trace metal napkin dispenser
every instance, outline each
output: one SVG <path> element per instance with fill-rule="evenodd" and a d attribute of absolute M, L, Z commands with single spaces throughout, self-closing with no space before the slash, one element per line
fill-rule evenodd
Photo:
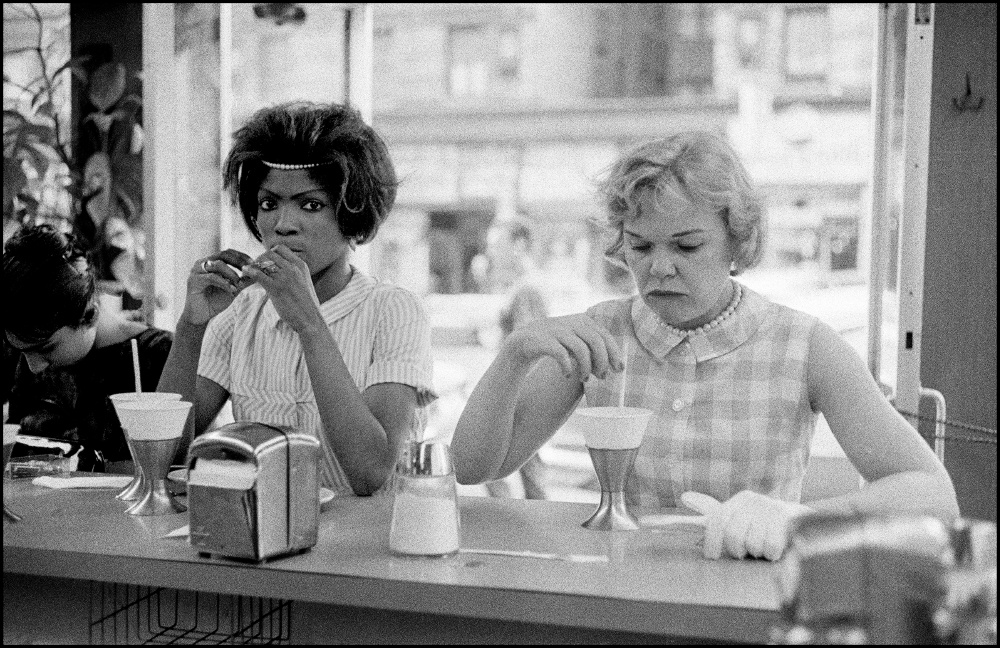
<path fill-rule="evenodd" d="M 319 506 L 318 461 L 319 441 L 311 435 L 284 427 L 238 421 L 199 436 L 190 447 L 187 458 L 190 543 L 202 553 L 260 561 L 309 549 L 317 543 Z"/>

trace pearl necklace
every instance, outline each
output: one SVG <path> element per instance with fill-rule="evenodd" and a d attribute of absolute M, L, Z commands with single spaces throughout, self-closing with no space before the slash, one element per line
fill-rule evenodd
<path fill-rule="evenodd" d="M 742 297 L 742 285 L 738 282 L 733 282 L 735 287 L 733 298 L 727 308 L 710 322 L 692 330 L 684 330 L 665 323 L 661 322 L 668 332 L 674 335 L 682 338 L 705 333 L 721 324 L 733 314 L 741 301 Z"/>

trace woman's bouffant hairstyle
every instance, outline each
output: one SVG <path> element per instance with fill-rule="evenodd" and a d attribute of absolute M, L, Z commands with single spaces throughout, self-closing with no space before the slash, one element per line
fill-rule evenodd
<path fill-rule="evenodd" d="M 640 202 L 648 191 L 658 196 L 663 190 L 677 190 L 695 205 L 711 209 L 722 216 L 734 246 L 733 275 L 758 264 L 763 254 L 766 228 L 762 203 L 753 187 L 748 173 L 731 146 L 718 136 L 705 132 L 693 131 L 644 143 L 627 153 L 607 170 L 598 187 L 607 211 L 606 225 L 611 227 L 613 239 L 604 251 L 608 258 L 624 265 L 624 222 L 639 215 Z"/>
<path fill-rule="evenodd" d="M 320 164 L 307 169 L 310 178 L 326 192 L 334 203 L 336 217 L 341 233 L 354 243 L 366 243 L 373 238 L 394 204 L 398 181 L 387 147 L 381 137 L 364 121 L 356 110 L 343 105 L 302 102 L 290 102 L 258 110 L 234 135 L 232 147 L 224 165 L 224 187 L 229 190 L 233 204 L 238 205 L 250 232 L 260 241 L 262 237 L 257 225 L 259 189 L 271 169 L 262 162 L 282 164 Z"/>
<path fill-rule="evenodd" d="M 61 233 L 46 224 L 23 228 L 5 244 L 3 256 L 3 293 L 5 331 L 28 343 L 38 343 L 46 340 L 62 327 L 77 328 L 93 324 L 97 316 L 96 291 L 96 279 L 84 251 L 73 235 Z"/>

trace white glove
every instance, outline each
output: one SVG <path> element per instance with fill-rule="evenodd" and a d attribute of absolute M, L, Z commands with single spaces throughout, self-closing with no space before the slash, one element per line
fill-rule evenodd
<path fill-rule="evenodd" d="M 703 549 L 704 557 L 714 560 L 720 558 L 724 550 L 730 556 L 740 559 L 748 555 L 756 558 L 763 557 L 773 561 L 780 559 L 786 547 L 790 525 L 797 517 L 813 511 L 810 507 L 801 504 L 782 501 L 745 489 L 723 503 L 707 495 L 689 491 L 681 495 L 681 503 L 705 516 L 705 531 Z"/>

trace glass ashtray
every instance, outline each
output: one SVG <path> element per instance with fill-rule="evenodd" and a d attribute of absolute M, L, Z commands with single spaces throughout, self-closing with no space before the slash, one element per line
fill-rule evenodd
<path fill-rule="evenodd" d="M 68 476 L 71 471 L 70 464 L 70 458 L 52 454 L 45 455 L 31 455 L 11 458 L 6 469 L 12 479 L 27 478 L 49 475 L 64 475 Z"/>

